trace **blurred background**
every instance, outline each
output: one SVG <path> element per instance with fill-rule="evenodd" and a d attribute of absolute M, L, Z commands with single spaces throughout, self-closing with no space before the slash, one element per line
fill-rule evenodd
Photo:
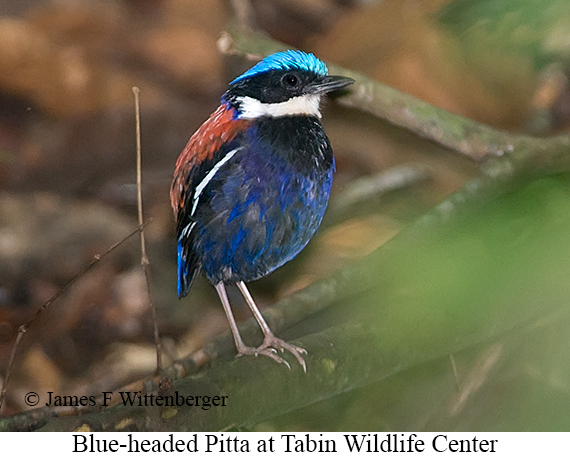
<path fill-rule="evenodd" d="M 0 0 L 0 370 L 3 375 L 17 328 L 90 260 L 137 227 L 133 85 L 141 89 L 144 215 L 154 221 L 146 227 L 154 295 L 167 363 L 191 352 L 227 329 L 226 319 L 213 289 L 204 279 L 197 280 L 188 298 L 176 299 L 175 231 L 168 195 L 175 160 L 193 132 L 217 106 L 227 84 L 249 64 L 219 52 L 218 39 L 241 8 L 251 8 L 254 23 L 273 38 L 370 77 L 440 107 L 499 129 L 543 137 L 570 130 L 570 3 L 565 0 L 250 0 Z M 262 308 L 375 250 L 405 226 L 478 174 L 478 163 L 361 112 L 342 108 L 332 101 L 325 106 L 324 124 L 336 154 L 337 169 L 330 209 L 317 236 L 299 258 L 251 287 Z M 23 402 L 25 392 L 58 392 L 64 395 L 91 395 L 116 388 L 153 371 L 155 355 L 138 239 L 132 239 L 87 274 L 36 322 L 23 340 L 2 416 L 28 409 Z M 550 422 L 516 422 L 516 411 L 507 418 L 488 413 L 505 387 L 505 377 L 489 387 L 483 407 L 461 417 L 465 399 L 446 407 L 458 373 L 435 379 L 433 372 L 450 362 L 443 360 L 290 415 L 259 425 L 259 429 L 342 430 L 495 429 L 556 428 L 563 411 Z M 479 376 L 495 353 L 486 346 L 466 355 L 465 372 L 474 373 L 470 389 L 477 392 L 484 383 Z M 234 293 L 235 312 L 239 319 L 249 319 L 248 310 Z M 372 182 L 372 191 L 358 192 L 362 185 Z M 416 410 L 420 397 L 424 403 L 424 415 Z M 562 392 L 568 393 L 567 377 Z"/>

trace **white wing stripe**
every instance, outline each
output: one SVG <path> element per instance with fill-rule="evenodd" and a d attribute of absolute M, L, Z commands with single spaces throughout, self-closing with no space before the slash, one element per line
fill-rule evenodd
<path fill-rule="evenodd" d="M 194 227 L 196 224 L 196 222 L 194 221 L 189 224 L 182 230 L 180 234 L 179 239 L 181 239 L 184 237 L 188 236 L 188 235 Z"/>
<path fill-rule="evenodd" d="M 207 185 L 215 175 L 220 168 L 236 154 L 240 150 L 244 147 L 239 147 L 229 152 L 218 162 L 215 165 L 207 174 L 204 179 L 200 182 L 196 188 L 193 198 L 192 205 L 192 209 L 189 216 L 193 216 L 198 204 L 200 196 L 203 191 Z"/>

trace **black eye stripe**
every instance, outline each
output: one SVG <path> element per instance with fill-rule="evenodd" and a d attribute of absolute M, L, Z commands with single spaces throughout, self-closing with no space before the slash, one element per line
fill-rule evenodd
<path fill-rule="evenodd" d="M 287 69 L 289 70 L 269 71 L 239 80 L 230 86 L 224 97 L 227 101 L 232 102 L 238 98 L 246 96 L 257 99 L 263 103 L 279 103 L 303 94 L 303 89 L 321 76 L 315 74 L 295 69 Z M 286 82 L 288 78 L 292 84 L 291 76 L 296 79 L 293 85 Z"/>

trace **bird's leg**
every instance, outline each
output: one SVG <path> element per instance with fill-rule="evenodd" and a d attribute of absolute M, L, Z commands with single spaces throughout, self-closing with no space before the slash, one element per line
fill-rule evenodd
<path fill-rule="evenodd" d="M 276 350 L 270 346 L 255 348 L 248 346 L 243 342 L 228 299 L 224 284 L 220 282 L 214 286 L 218 294 L 221 301 L 229 323 L 234 339 L 236 347 L 238 352 L 237 356 L 250 355 L 259 355 L 259 354 L 267 356 L 279 363 L 283 363 L 290 368 L 289 364 L 283 359 L 276 354 Z"/>
<path fill-rule="evenodd" d="M 301 354 L 308 354 L 305 349 L 292 345 L 275 336 L 266 322 L 255 303 L 244 282 L 241 281 L 236 284 L 245 299 L 253 314 L 264 334 L 264 340 L 262 344 L 256 351 L 272 348 L 282 351 L 286 350 L 293 354 L 306 373 L 306 364 Z"/>

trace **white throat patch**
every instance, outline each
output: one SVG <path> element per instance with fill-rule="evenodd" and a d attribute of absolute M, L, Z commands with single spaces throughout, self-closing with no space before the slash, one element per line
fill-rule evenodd
<path fill-rule="evenodd" d="M 301 115 L 317 116 L 320 119 L 321 115 L 319 108 L 321 95 L 302 95 L 280 103 L 263 103 L 253 98 L 245 96 L 237 98 L 241 106 L 241 113 L 239 116 L 240 119 L 254 119 L 265 116 L 274 117 Z"/>

